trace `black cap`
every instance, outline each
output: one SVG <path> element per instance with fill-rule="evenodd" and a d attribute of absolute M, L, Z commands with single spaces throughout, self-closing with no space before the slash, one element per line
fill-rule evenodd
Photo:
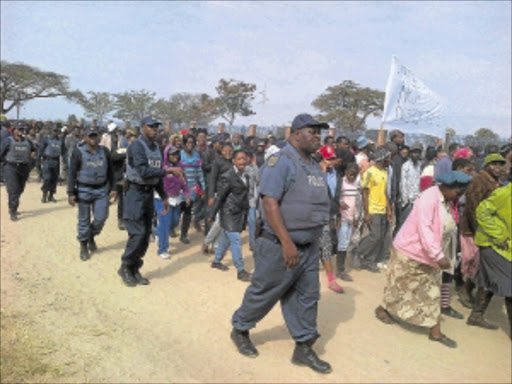
<path fill-rule="evenodd" d="M 323 123 L 316 120 L 310 115 L 305 113 L 296 116 L 293 121 L 291 127 L 290 132 L 292 133 L 296 131 L 297 130 L 307 127 L 317 127 L 321 129 L 328 129 L 329 127 L 328 123 Z"/>
<path fill-rule="evenodd" d="M 95 127 L 91 126 L 87 128 L 85 132 L 86 136 L 97 135 L 99 135 L 99 130 Z"/>
<path fill-rule="evenodd" d="M 147 116 L 142 119 L 140 124 L 142 128 L 143 127 L 146 125 L 148 126 L 157 125 L 161 125 L 161 122 L 157 120 L 152 118 L 152 117 Z"/>

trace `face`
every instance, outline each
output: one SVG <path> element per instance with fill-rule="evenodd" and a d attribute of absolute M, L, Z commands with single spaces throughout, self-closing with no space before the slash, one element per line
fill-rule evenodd
<path fill-rule="evenodd" d="M 247 162 L 247 156 L 242 152 L 238 152 L 234 158 L 232 160 L 233 163 L 237 169 L 241 172 L 243 172 L 246 166 Z"/>
<path fill-rule="evenodd" d="M 232 159 L 233 152 L 233 148 L 229 145 L 224 145 L 222 149 L 222 155 L 225 159 L 230 160 Z"/>
<path fill-rule="evenodd" d="M 192 152 L 193 149 L 195 145 L 194 142 L 193 138 L 188 138 L 186 143 L 185 146 L 185 151 L 189 153 Z"/>
<path fill-rule="evenodd" d="M 182 147 L 183 149 L 183 143 L 180 137 L 174 137 L 172 141 L 172 145 L 176 147 L 181 149 Z"/>
<path fill-rule="evenodd" d="M 237 133 L 236 132 L 233 136 L 232 140 L 233 144 L 237 145 L 240 144 L 241 140 L 240 135 Z"/>
<path fill-rule="evenodd" d="M 91 147 L 95 147 L 98 145 L 99 141 L 99 137 L 97 134 L 93 134 L 93 135 L 86 136 L 86 141 L 89 145 Z"/>
<path fill-rule="evenodd" d="M 298 145 L 299 149 L 300 149 L 306 153 L 309 154 L 315 153 L 321 146 L 320 128 L 316 127 L 305 127 L 294 132 Z"/>
<path fill-rule="evenodd" d="M 334 143 L 334 139 L 332 138 L 328 138 L 325 145 L 331 147 L 332 147 Z"/>
<path fill-rule="evenodd" d="M 404 148 L 405 149 L 403 149 L 400 151 L 401 155 L 404 159 L 408 158 L 409 152 L 409 150 Z"/>
<path fill-rule="evenodd" d="M 143 132 L 144 136 L 150 140 L 155 140 L 155 139 L 157 135 L 159 125 L 157 124 L 155 124 L 150 126 L 146 125 L 143 128 Z"/>
<path fill-rule="evenodd" d="M 349 141 L 343 139 L 341 142 L 337 143 L 337 148 L 343 150 L 348 151 L 350 149 L 350 145 Z"/>
<path fill-rule="evenodd" d="M 137 137 L 136 136 L 130 135 L 127 139 L 128 143 L 131 144 L 135 141 Z"/>
<path fill-rule="evenodd" d="M 476 172 L 475 173 L 475 168 L 474 164 L 470 164 L 465 167 L 461 169 L 460 170 L 465 173 L 469 175 L 474 176 Z"/>
<path fill-rule="evenodd" d="M 446 201 L 453 201 L 457 200 L 461 198 L 465 191 L 465 188 L 464 188 L 445 187 L 441 189 L 444 197 Z"/>
<path fill-rule="evenodd" d="M 197 137 L 197 141 L 199 146 L 204 146 L 206 142 L 206 135 L 204 133 L 200 133 Z"/>
<path fill-rule="evenodd" d="M 176 153 L 169 155 L 169 161 L 174 164 L 178 162 L 180 160 L 180 156 L 179 153 Z"/>
<path fill-rule="evenodd" d="M 218 153 L 220 153 L 222 150 L 222 144 L 218 142 L 215 142 L 213 146 L 214 150 Z"/>
<path fill-rule="evenodd" d="M 15 129 L 13 133 L 16 139 L 21 139 L 23 136 L 25 132 L 24 129 Z"/>
<path fill-rule="evenodd" d="M 504 164 L 500 162 L 490 162 L 485 168 L 485 169 L 493 178 L 497 179 L 503 175 L 504 175 Z"/>
<path fill-rule="evenodd" d="M 421 151 L 415 150 L 410 152 L 410 157 L 413 162 L 416 162 L 420 160 L 421 158 Z"/>
<path fill-rule="evenodd" d="M 351 183 L 352 183 L 356 180 L 357 176 L 357 172 L 356 174 L 355 170 L 348 170 L 346 173 L 347 180 Z"/>
<path fill-rule="evenodd" d="M 398 135 L 394 137 L 392 141 L 396 144 L 399 145 L 403 145 L 404 141 L 404 135 Z"/>

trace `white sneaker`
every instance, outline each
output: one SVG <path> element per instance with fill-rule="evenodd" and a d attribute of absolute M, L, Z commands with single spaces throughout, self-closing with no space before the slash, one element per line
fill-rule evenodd
<path fill-rule="evenodd" d="M 171 257 L 171 255 L 169 253 L 165 252 L 157 255 L 159 256 L 159 257 L 163 259 L 170 259 Z"/>
<path fill-rule="evenodd" d="M 387 269 L 388 267 L 387 263 L 383 262 L 379 262 L 378 264 L 377 262 L 377 267 L 380 269 Z"/>

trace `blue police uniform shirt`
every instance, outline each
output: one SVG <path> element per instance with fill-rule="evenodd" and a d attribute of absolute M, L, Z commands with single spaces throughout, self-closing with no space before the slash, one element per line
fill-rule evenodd
<path fill-rule="evenodd" d="M 269 157 L 260 170 L 260 179 L 259 194 L 262 198 L 266 196 L 277 199 L 279 203 L 295 181 L 297 173 L 294 161 L 287 156 L 279 152 Z M 303 230 L 288 231 L 294 242 L 301 242 L 301 239 L 311 239 L 311 229 Z M 296 154 L 300 162 L 304 163 L 307 167 L 318 166 L 313 159 L 311 164 L 307 164 L 291 144 L 288 142 L 282 151 L 287 151 Z M 275 233 L 270 226 L 267 221 L 264 221 L 264 229 L 275 236 Z M 318 239 L 321 233 L 321 227 L 318 228 Z M 262 211 L 265 208 L 261 207 Z"/>

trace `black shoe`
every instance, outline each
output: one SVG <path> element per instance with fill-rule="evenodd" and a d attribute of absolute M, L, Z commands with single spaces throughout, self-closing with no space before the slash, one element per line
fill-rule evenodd
<path fill-rule="evenodd" d="M 447 316 L 449 316 L 458 319 L 464 319 L 464 316 L 460 313 L 454 309 L 450 306 L 446 308 L 441 308 L 441 313 Z"/>
<path fill-rule="evenodd" d="M 189 244 L 190 242 L 190 240 L 189 239 L 185 237 L 181 237 L 180 240 L 181 242 L 185 244 Z"/>
<path fill-rule="evenodd" d="M 88 243 L 90 252 L 96 252 L 97 250 L 97 246 L 94 239 L 94 236 L 91 236 L 89 239 Z"/>
<path fill-rule="evenodd" d="M 258 352 L 252 343 L 249 337 L 249 331 L 240 331 L 233 328 L 231 334 L 231 338 L 238 350 L 240 354 L 249 357 L 254 358 L 258 356 Z"/>
<path fill-rule="evenodd" d="M 48 201 L 51 202 L 57 202 L 57 200 L 55 199 L 53 194 L 50 194 L 48 198 Z"/>
<path fill-rule="evenodd" d="M 123 219 L 118 219 L 118 229 L 121 230 L 126 230 L 126 228 L 125 223 Z"/>
<path fill-rule="evenodd" d="M 374 264 L 367 264 L 369 265 L 364 265 L 362 268 L 369 271 L 373 273 L 380 273 L 380 269 Z"/>
<path fill-rule="evenodd" d="M 220 271 L 225 271 L 229 270 L 229 267 L 225 265 L 220 262 L 214 262 L 216 261 L 212 262 L 211 267 L 217 269 L 222 270 Z"/>
<path fill-rule="evenodd" d="M 175 231 L 174 229 L 172 230 L 171 231 L 170 236 L 171 238 L 175 238 L 178 237 L 178 236 Z"/>
<path fill-rule="evenodd" d="M 133 275 L 134 278 L 137 284 L 142 285 L 149 285 L 149 280 L 141 275 L 139 271 L 140 270 L 134 270 Z"/>
<path fill-rule="evenodd" d="M 121 266 L 119 270 L 118 271 L 119 276 L 121 277 L 123 281 L 126 286 L 133 287 L 137 285 L 137 281 L 134 276 L 130 269 L 126 266 Z"/>
<path fill-rule="evenodd" d="M 308 342 L 304 342 L 300 343 L 296 343 L 296 344 L 292 359 L 292 363 L 298 365 L 303 366 L 307 366 L 313 370 L 317 372 L 326 374 L 332 372 L 330 364 L 320 359 L 311 347 Z"/>
<path fill-rule="evenodd" d="M 238 271 L 237 276 L 238 280 L 240 280 L 246 282 L 250 282 L 252 277 L 252 274 L 244 270 L 240 270 L 242 271 Z"/>
<path fill-rule="evenodd" d="M 450 348 L 457 348 L 457 342 L 449 338 L 445 335 L 443 334 L 441 334 L 439 338 L 434 338 L 430 333 L 429 336 L 429 340 L 437 342 L 439 342 L 444 345 Z"/>
<path fill-rule="evenodd" d="M 335 275 L 340 279 L 344 281 L 347 281 L 352 282 L 353 280 L 353 279 L 348 273 L 344 271 L 345 272 L 340 272 Z"/>
<path fill-rule="evenodd" d="M 199 221 L 194 221 L 193 225 L 194 225 L 195 230 L 198 232 L 202 232 L 202 230 L 201 225 Z"/>
<path fill-rule="evenodd" d="M 357 270 L 361 270 L 362 266 L 361 267 L 361 262 L 358 256 L 354 253 L 352 253 L 352 260 L 351 265 L 352 263 L 352 269 Z"/>
<path fill-rule="evenodd" d="M 483 316 L 484 315 L 480 313 L 476 313 L 473 311 L 467 320 L 467 324 L 473 326 L 477 326 L 486 329 L 493 330 L 497 330 L 499 327 L 493 324 L 488 322 Z"/>
<path fill-rule="evenodd" d="M 10 212 L 10 217 L 11 221 L 16 221 L 18 220 L 18 216 L 16 212 Z"/>
<path fill-rule="evenodd" d="M 81 242 L 80 245 L 80 259 L 83 261 L 89 260 L 90 256 L 87 246 L 87 242 Z"/>
<path fill-rule="evenodd" d="M 43 195 L 41 201 L 43 203 L 47 203 L 48 199 L 47 197 L 47 193 L 43 193 Z"/>

